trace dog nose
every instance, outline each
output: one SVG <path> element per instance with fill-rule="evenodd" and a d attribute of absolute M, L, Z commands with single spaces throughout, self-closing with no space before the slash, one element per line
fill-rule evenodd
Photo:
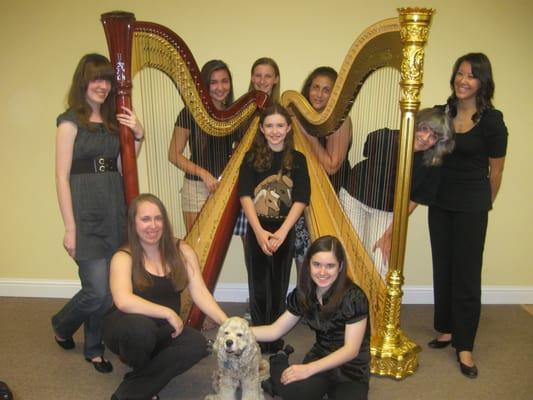
<path fill-rule="evenodd" d="M 233 340 L 229 339 L 226 341 L 226 347 L 231 347 L 233 344 Z"/>

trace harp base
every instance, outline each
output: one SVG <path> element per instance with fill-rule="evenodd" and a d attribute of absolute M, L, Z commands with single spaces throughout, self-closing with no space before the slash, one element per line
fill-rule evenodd
<path fill-rule="evenodd" d="M 373 337 L 371 343 L 371 350 L 370 348 L 371 357 L 370 370 L 372 374 L 391 377 L 398 380 L 403 379 L 413 374 L 418 367 L 418 354 L 421 350 L 420 346 L 412 341 L 399 329 L 397 333 L 391 336 L 383 336 Z"/>

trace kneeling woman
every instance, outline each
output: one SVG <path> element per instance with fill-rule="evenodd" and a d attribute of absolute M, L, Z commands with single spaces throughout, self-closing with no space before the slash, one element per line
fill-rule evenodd
<path fill-rule="evenodd" d="M 111 259 L 110 286 L 116 309 L 104 319 L 104 340 L 109 349 L 134 369 L 126 375 L 111 399 L 157 399 L 157 393 L 174 377 L 186 371 L 206 355 L 206 341 L 201 333 L 184 325 L 180 315 L 180 293 L 183 289 L 188 288 L 193 301 L 201 310 L 218 323 L 222 323 L 227 317 L 218 305 L 204 284 L 194 250 L 181 240 L 177 249 L 166 210 L 158 198 L 149 194 L 142 194 L 131 202 L 128 212 L 128 245 L 119 250 Z"/>
<path fill-rule="evenodd" d="M 346 271 L 346 259 L 345 252 L 339 240 L 331 236 L 324 236 L 313 242 L 306 254 L 299 277 L 297 287 L 287 298 L 287 311 L 271 325 L 252 327 L 258 341 L 273 341 L 287 333 L 302 319 L 316 333 L 316 342 L 304 358 L 303 363 L 289 366 L 287 354 L 279 351 L 270 361 L 272 387 L 274 392 L 286 400 L 293 399 L 320 400 L 327 393 L 329 398 L 340 400 L 348 399 L 352 400 L 368 399 L 370 352 L 369 354 L 370 328 L 368 302 L 364 292 L 348 278 Z"/>

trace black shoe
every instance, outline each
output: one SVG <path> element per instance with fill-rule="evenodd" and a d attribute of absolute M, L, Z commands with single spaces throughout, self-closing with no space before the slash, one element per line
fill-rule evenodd
<path fill-rule="evenodd" d="M 288 344 L 284 347 L 283 352 L 288 356 L 293 353 L 294 353 L 294 348 L 289 344 Z"/>
<path fill-rule="evenodd" d="M 66 350 L 70 350 L 75 348 L 75 343 L 72 337 L 71 337 L 61 340 L 55 335 L 54 334 L 54 338 L 57 344 L 62 348 Z"/>
<path fill-rule="evenodd" d="M 430 348 L 437 349 L 441 349 L 446 347 L 451 344 L 452 340 L 448 340 L 442 341 L 437 339 L 439 338 L 436 338 L 427 343 Z"/>
<path fill-rule="evenodd" d="M 457 360 L 460 366 L 460 370 L 462 374 L 469 378 L 473 378 L 471 379 L 477 378 L 478 374 L 478 370 L 476 365 L 474 364 L 473 366 L 469 366 L 461 362 L 459 355 L 459 351 L 456 351 Z"/>
<path fill-rule="evenodd" d="M 261 387 L 265 393 L 269 394 L 271 397 L 275 397 L 277 393 L 274 390 L 274 386 L 271 378 L 268 379 L 261 382 Z"/>
<path fill-rule="evenodd" d="M 100 372 L 101 373 L 109 373 L 113 371 L 113 367 L 111 362 L 107 360 L 105 360 L 102 356 L 101 361 L 94 361 L 89 358 L 85 358 L 86 361 L 92 363 L 96 371 Z"/>

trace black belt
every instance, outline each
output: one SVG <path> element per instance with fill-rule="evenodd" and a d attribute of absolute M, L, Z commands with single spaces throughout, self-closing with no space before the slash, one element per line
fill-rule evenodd
<path fill-rule="evenodd" d="M 73 174 L 98 173 L 103 173 L 113 171 L 117 171 L 117 163 L 116 158 L 97 157 L 93 159 L 89 158 L 83 159 L 78 159 L 72 160 L 71 170 L 70 173 Z"/>

